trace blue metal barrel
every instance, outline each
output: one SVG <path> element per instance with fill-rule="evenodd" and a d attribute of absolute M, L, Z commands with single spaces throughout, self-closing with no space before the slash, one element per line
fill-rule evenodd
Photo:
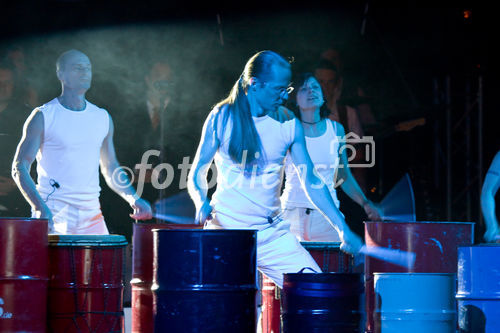
<path fill-rule="evenodd" d="M 256 242 L 257 232 L 253 230 L 169 230 L 153 230 L 154 236 L 153 281 L 152 290 L 154 294 L 154 332 L 180 332 L 184 333 L 197 332 L 256 332 L 256 293 L 257 289 L 256 270 Z"/>
<path fill-rule="evenodd" d="M 459 327 L 461 333 L 494 333 L 499 332 L 500 328 L 500 244 L 482 244 L 480 245 L 459 247 L 458 254 L 458 287 L 456 298 L 458 302 L 459 316 Z"/>
<path fill-rule="evenodd" d="M 363 274 L 355 273 L 289 273 L 284 275 L 284 282 L 282 295 L 282 311 L 283 331 L 289 333 L 301 332 L 316 333 L 324 332 L 353 333 L 363 332 L 364 324 L 363 298 L 364 284 Z"/>
<path fill-rule="evenodd" d="M 374 273 L 375 307 L 374 316 L 375 332 L 392 333 L 456 333 L 456 315 L 455 292 L 456 276 L 452 273 Z"/>

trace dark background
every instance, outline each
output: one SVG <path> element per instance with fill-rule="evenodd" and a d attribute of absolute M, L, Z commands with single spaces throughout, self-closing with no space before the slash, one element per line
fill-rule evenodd
<path fill-rule="evenodd" d="M 26 54 L 31 81 L 38 91 L 41 104 L 59 95 L 60 86 L 55 75 L 55 60 L 60 53 L 71 48 L 78 48 L 89 56 L 93 64 L 93 85 L 87 96 L 89 100 L 107 109 L 115 119 L 128 112 L 143 83 L 144 63 L 154 57 L 165 56 L 175 69 L 182 108 L 178 112 L 192 140 L 188 142 L 193 156 L 203 121 L 213 105 L 227 94 L 249 57 L 259 50 L 271 49 L 294 59 L 293 71 L 310 70 L 322 50 L 334 46 L 342 52 L 346 85 L 344 96 L 353 95 L 356 84 L 363 84 L 371 97 L 372 106 L 378 121 L 389 124 L 421 117 L 426 117 L 426 124 L 408 132 L 397 133 L 377 140 L 377 165 L 369 173 L 369 196 L 374 200 L 380 200 L 402 175 L 408 171 L 413 182 L 417 206 L 417 220 L 448 220 L 445 210 L 445 163 L 443 85 L 446 76 L 450 77 L 452 97 L 453 142 L 453 189 L 456 194 L 466 187 L 463 150 L 464 140 L 462 116 L 464 112 L 465 86 L 469 81 L 475 99 L 478 80 L 482 78 L 484 95 L 483 162 L 482 178 L 500 145 L 495 122 L 498 105 L 496 97 L 495 57 L 491 54 L 492 36 L 495 30 L 496 11 L 478 2 L 455 3 L 453 7 L 423 7 L 422 2 L 399 2 L 398 7 L 384 1 L 300 2 L 254 1 L 250 3 L 171 1 L 32 1 L 2 2 L 1 12 L 0 47 L 21 46 Z M 103 185 L 103 209 L 111 232 L 130 236 L 131 226 L 126 217 L 127 206 Z M 468 189 L 475 200 L 471 217 L 464 215 L 464 196 L 457 195 L 450 220 L 479 220 L 477 184 Z M 477 175 L 477 142 L 473 142 L 472 174 Z M 476 112 L 472 112 L 469 121 L 473 131 L 477 129 Z M 433 82 L 439 82 L 438 95 L 433 88 Z M 470 18 L 464 18 L 464 10 L 470 10 Z M 479 223 L 476 235 L 483 233 Z M 222 24 L 216 23 L 218 14 Z M 118 149 L 118 158 L 124 153 Z"/>

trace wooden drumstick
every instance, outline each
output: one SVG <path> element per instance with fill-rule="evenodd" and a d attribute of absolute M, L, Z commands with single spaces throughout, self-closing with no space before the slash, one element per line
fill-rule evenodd
<path fill-rule="evenodd" d="M 415 261 L 416 257 L 415 253 L 398 250 L 376 246 L 369 246 L 363 245 L 361 249 L 360 248 L 360 253 L 382 260 L 401 266 L 409 268 L 413 268 Z"/>

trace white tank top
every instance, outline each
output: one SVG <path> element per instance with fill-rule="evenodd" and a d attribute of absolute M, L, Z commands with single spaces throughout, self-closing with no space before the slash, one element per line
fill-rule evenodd
<path fill-rule="evenodd" d="M 335 176 L 339 163 L 339 140 L 336 134 L 337 130 L 335 123 L 327 119 L 327 128 L 324 134 L 317 137 L 305 137 L 308 152 L 316 170 L 316 175 L 320 176 L 324 183 L 328 188 L 338 209 L 340 205 L 335 188 Z M 315 207 L 308 198 L 300 182 L 296 169 L 292 163 L 290 154 L 287 154 L 285 165 L 285 187 L 281 196 L 282 206 L 285 208 L 293 208 L 297 207 L 314 209 Z"/>
<path fill-rule="evenodd" d="M 44 200 L 53 190 L 51 179 L 57 182 L 61 186 L 53 192 L 50 197 L 80 208 L 95 208 L 99 203 L 100 188 L 99 183 L 99 170 L 100 152 L 103 141 L 109 131 L 109 116 L 107 111 L 96 106 L 86 100 L 86 108 L 82 111 L 72 111 L 63 107 L 56 98 L 35 110 L 41 110 L 44 120 L 44 135 L 42 143 L 36 157 L 38 178 L 37 183 L 37 189 Z"/>
<path fill-rule="evenodd" d="M 281 177 L 286 153 L 294 139 L 295 131 L 295 120 L 282 123 L 268 116 L 252 117 L 262 143 L 267 162 L 260 171 L 245 177 L 240 166 L 232 161 L 228 153 L 229 140 L 232 126 L 230 118 L 224 128 L 222 122 L 223 114 L 218 114 L 217 125 L 217 135 L 221 144 L 215 156 L 215 164 L 217 168 L 217 188 L 212 198 L 211 204 L 216 214 L 223 214 L 226 218 L 220 221 L 226 221 L 223 227 L 230 228 L 248 228 L 261 230 L 270 225 L 268 217 L 274 217 L 281 211 L 280 202 Z"/>

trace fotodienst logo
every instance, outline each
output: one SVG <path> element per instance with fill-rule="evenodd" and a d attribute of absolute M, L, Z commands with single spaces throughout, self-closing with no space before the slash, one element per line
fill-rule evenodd
<path fill-rule="evenodd" d="M 115 169 L 112 174 L 112 180 L 116 186 L 123 189 L 136 184 L 136 191 L 138 196 L 142 195 L 146 183 L 150 184 L 154 189 L 161 190 L 173 185 L 181 190 L 187 188 L 188 182 L 188 176 L 192 165 L 189 156 L 184 157 L 182 163 L 175 167 L 168 163 L 153 164 L 152 160 L 160 156 L 160 150 L 148 150 L 141 156 L 141 162 L 135 165 L 134 169 L 124 166 Z M 208 190 L 217 185 L 217 180 L 224 182 L 224 187 L 248 187 L 253 188 L 257 186 L 267 189 L 279 187 L 282 181 L 281 172 L 284 163 L 268 162 L 261 163 L 266 158 L 264 153 L 263 157 L 257 152 L 253 163 L 247 163 L 247 152 L 244 151 L 241 162 L 221 162 L 227 164 L 220 170 L 215 167 L 215 163 L 210 163 L 201 167 L 202 174 L 207 174 L 211 170 L 211 177 L 206 183 L 198 184 Z M 316 177 L 315 182 L 311 187 L 318 188 L 331 183 L 334 188 L 341 186 L 345 179 L 339 176 L 339 169 L 344 167 L 341 156 L 345 153 L 349 168 L 369 168 L 375 166 L 375 142 L 372 136 L 366 136 L 360 137 L 351 131 L 345 136 L 332 141 L 329 148 L 324 151 L 334 156 L 334 163 L 330 165 L 317 164 L 312 166 L 312 171 Z M 301 179 L 305 179 L 309 168 L 307 164 L 294 163 L 287 166 L 294 168 Z M 333 180 L 327 181 L 321 175 L 321 169 L 329 171 L 337 168 L 332 174 Z M 179 184 L 173 184 L 175 172 L 179 172 Z"/>
<path fill-rule="evenodd" d="M 351 132 L 343 137 L 338 137 L 339 143 L 339 147 L 338 152 L 339 156 L 345 152 L 346 154 L 349 168 L 370 168 L 375 166 L 375 142 L 372 136 L 366 136 L 360 137 L 355 133 Z M 335 154 L 335 143 L 333 140 L 330 146 L 330 154 Z M 339 168 L 345 167 L 340 163 Z M 358 157 L 358 153 L 362 153 L 360 158 Z"/>

